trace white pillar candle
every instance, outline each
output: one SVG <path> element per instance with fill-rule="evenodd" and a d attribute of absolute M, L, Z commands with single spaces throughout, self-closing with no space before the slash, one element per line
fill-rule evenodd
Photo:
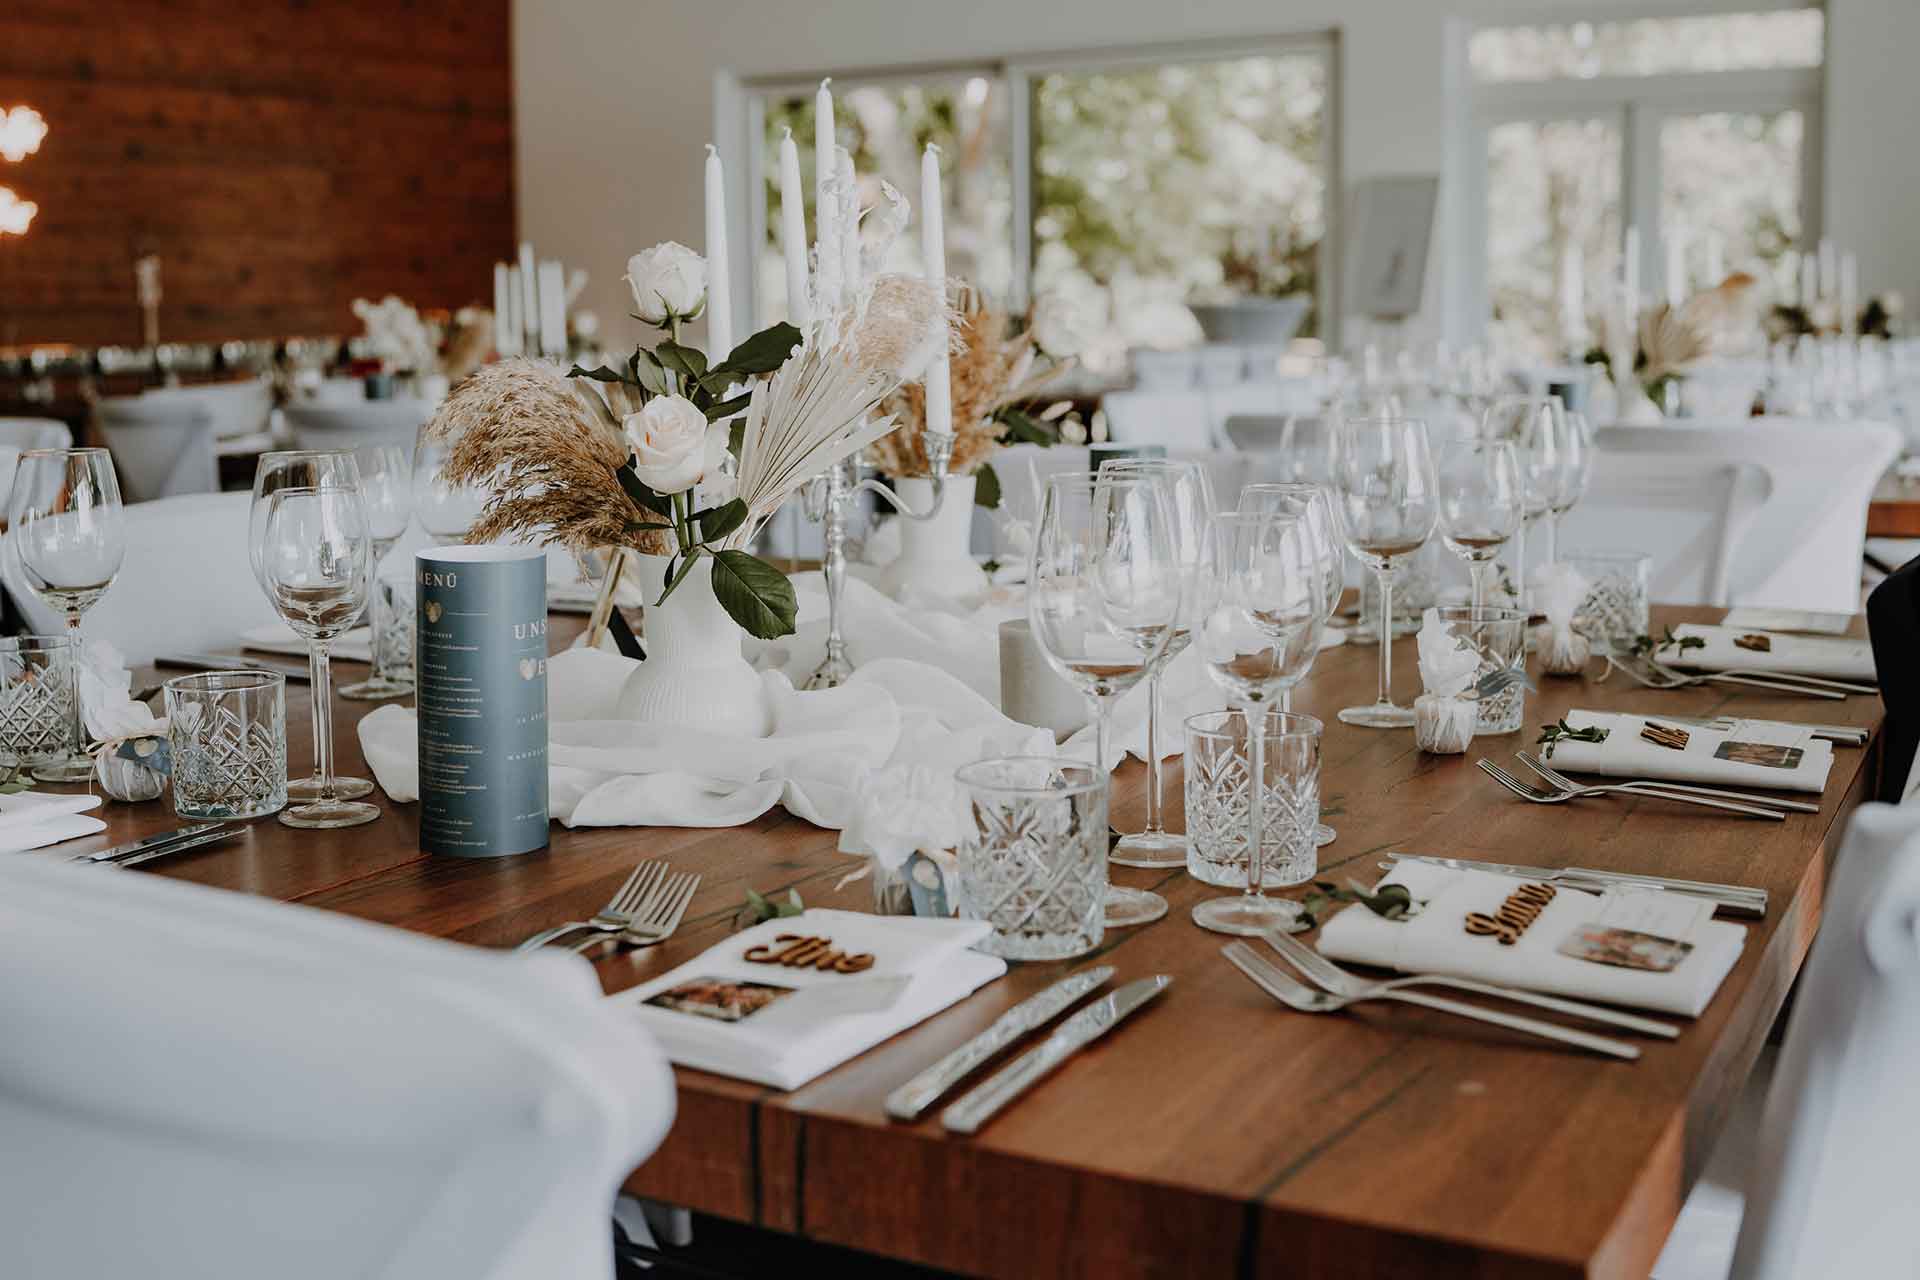
<path fill-rule="evenodd" d="M 1818 281 L 1821 291 L 1815 295 L 1824 300 L 1832 295 L 1838 283 L 1838 271 L 1836 250 L 1833 242 L 1830 238 L 1822 237 L 1818 245 Z"/>
<path fill-rule="evenodd" d="M 505 311 L 507 340 L 506 354 L 522 354 L 525 350 L 526 323 L 523 309 L 525 296 L 518 267 L 508 267 L 507 272 L 507 286 Z"/>
<path fill-rule="evenodd" d="M 733 350 L 733 344 L 723 165 L 715 146 L 709 142 L 705 167 L 705 224 L 708 294 L 706 314 L 709 364 L 718 365 Z"/>
<path fill-rule="evenodd" d="M 566 326 L 566 303 L 563 266 L 558 260 L 547 260 L 539 264 L 538 290 L 541 308 L 538 320 L 541 354 L 548 356 L 564 356 L 567 351 Z"/>
<path fill-rule="evenodd" d="M 780 183 L 782 214 L 782 241 L 786 275 L 788 320 L 804 330 L 809 320 L 807 245 L 805 226 L 804 199 L 799 167 L 798 150 L 790 129 L 786 129 L 780 149 Z"/>
<path fill-rule="evenodd" d="M 1665 241 L 1665 289 L 1668 306 L 1677 311 L 1686 301 L 1688 283 L 1685 263 L 1686 245 L 1686 229 L 1684 224 L 1677 223 L 1663 233 Z"/>
<path fill-rule="evenodd" d="M 1640 233 L 1637 225 L 1629 225 L 1625 231 L 1623 245 L 1622 277 L 1626 310 L 1625 317 L 1628 331 L 1633 334 L 1637 329 L 1637 317 L 1641 299 L 1640 276 L 1640 260 L 1641 256 Z"/>
<path fill-rule="evenodd" d="M 921 228 L 922 252 L 927 279 L 944 299 L 946 288 L 943 201 L 938 148 L 929 143 L 923 152 L 921 172 Z M 929 365 L 925 380 L 926 398 L 926 431 L 950 435 L 952 428 L 948 325 L 944 307 L 934 323 L 936 331 L 936 353 Z"/>
<path fill-rule="evenodd" d="M 1724 238 L 1719 232 L 1709 232 L 1705 239 L 1705 261 L 1706 285 L 1710 288 L 1718 287 L 1727 278 L 1724 259 Z"/>
<path fill-rule="evenodd" d="M 1562 339 L 1568 350 L 1576 352 L 1583 345 L 1586 336 L 1583 269 L 1584 265 L 1579 244 L 1569 243 L 1563 249 L 1560 274 L 1560 298 Z M 1444 357 L 1436 355 L 1436 363 L 1444 367 L 1447 362 Z"/>
<path fill-rule="evenodd" d="M 1818 303 L 1820 296 L 1819 268 L 1816 256 L 1813 252 L 1802 252 L 1799 261 L 1799 281 L 1800 306 L 1808 313 L 1810 318 Z"/>
<path fill-rule="evenodd" d="M 1839 290 L 1842 330 L 1849 335 L 1855 334 L 1858 327 L 1859 295 L 1857 255 L 1850 251 L 1841 256 Z"/>
<path fill-rule="evenodd" d="M 536 350 L 539 311 L 537 274 L 533 248 L 530 241 L 522 241 L 519 246 L 519 281 L 521 289 L 518 330 L 520 335 L 519 348 L 523 352 Z"/>
<path fill-rule="evenodd" d="M 510 305 L 509 300 L 509 268 L 505 262 L 496 262 L 493 271 L 494 347 L 496 355 L 507 355 L 513 353 L 509 328 Z"/>
<path fill-rule="evenodd" d="M 841 265 L 841 284 L 843 296 L 851 302 L 858 297 L 863 285 L 861 250 L 859 195 L 853 161 L 847 148 L 836 148 L 836 169 L 842 202 L 838 216 L 842 240 Z"/>

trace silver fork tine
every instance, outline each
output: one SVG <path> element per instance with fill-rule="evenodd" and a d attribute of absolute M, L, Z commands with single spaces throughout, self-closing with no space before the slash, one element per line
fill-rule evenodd
<path fill-rule="evenodd" d="M 664 927 L 666 920 L 672 916 L 675 904 L 682 898 L 685 884 L 690 878 L 689 873 L 678 873 L 667 882 L 658 898 L 649 903 L 649 909 L 643 918 L 637 918 L 635 924 L 648 930 L 656 930 Z"/>
<path fill-rule="evenodd" d="M 677 929 L 700 884 L 700 876 L 696 874 L 689 874 L 684 877 L 684 888 L 678 897 L 673 909 L 668 917 L 661 924 L 662 934 L 670 934 Z"/>
<path fill-rule="evenodd" d="M 640 887 L 643 879 L 649 881 L 664 872 L 665 864 L 655 860 L 637 865 L 610 901 L 592 919 L 567 922 L 542 931 L 524 940 L 514 948 L 518 951 L 534 950 L 548 942 L 582 929 L 594 930 L 600 934 L 619 928 L 618 923 L 609 925 L 599 923 L 603 917 L 624 913 L 643 891 Z"/>
<path fill-rule="evenodd" d="M 1621 780 L 1620 785 L 1651 791 L 1678 792 L 1690 795 L 1716 797 L 1756 805 L 1800 812 L 1819 813 L 1820 805 L 1783 798 L 1652 779 L 1642 780 Z M 1553 785 L 1573 789 L 1582 785 L 1553 769 L 1542 760 L 1525 751 L 1516 755 L 1524 765 Z"/>
<path fill-rule="evenodd" d="M 613 912 L 631 912 L 646 898 L 665 871 L 666 863 L 655 860 L 640 864 L 629 878 L 609 910 Z"/>
<path fill-rule="evenodd" d="M 1525 799 L 1540 803 L 1552 802 L 1550 798 L 1511 775 L 1489 760 L 1483 758 L 1476 762 L 1480 768 L 1509 790 Z"/>

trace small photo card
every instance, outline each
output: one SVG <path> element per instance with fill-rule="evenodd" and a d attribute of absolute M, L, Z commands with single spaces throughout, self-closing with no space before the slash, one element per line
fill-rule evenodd
<path fill-rule="evenodd" d="M 698 977 L 652 997 L 645 1003 L 657 1007 L 727 1023 L 738 1023 L 762 1011 L 783 998 L 793 994 L 794 988 L 749 981 Z"/>
<path fill-rule="evenodd" d="M 1716 746 L 1714 758 L 1732 762 L 1788 770 L 1798 769 L 1805 754 L 1801 748 L 1769 743 L 1728 740 Z"/>
<path fill-rule="evenodd" d="M 1623 968 L 1662 973 L 1675 969 L 1693 949 L 1691 943 L 1664 938 L 1632 930 L 1593 923 L 1580 926 L 1557 949 L 1559 953 L 1576 959 Z"/>

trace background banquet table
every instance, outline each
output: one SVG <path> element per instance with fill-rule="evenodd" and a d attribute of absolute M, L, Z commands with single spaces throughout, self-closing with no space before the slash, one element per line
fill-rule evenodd
<path fill-rule="evenodd" d="M 1167 999 L 1077 1058 L 972 1140 L 946 1137 L 935 1119 L 904 1126 L 884 1118 L 883 1094 L 1071 966 L 1026 964 L 963 1003 L 790 1094 L 683 1069 L 678 1120 L 663 1149 L 629 1180 L 628 1190 L 726 1218 L 951 1270 L 1002 1275 L 1645 1276 L 1783 1003 L 1817 926 L 1828 867 L 1849 810 L 1872 793 L 1880 743 L 1839 751 L 1820 813 L 1769 823 L 1620 798 L 1544 808 L 1518 802 L 1472 767 L 1479 755 L 1505 759 L 1569 709 L 1658 710 L 1674 715 L 1739 714 L 1879 726 L 1878 699 L 1820 702 L 1699 688 L 1673 692 L 1542 677 L 1522 734 L 1478 740 L 1463 758 L 1420 755 L 1409 733 L 1349 729 L 1331 711 L 1372 696 L 1375 650 L 1352 645 L 1325 652 L 1295 706 L 1327 720 L 1322 801 L 1340 840 L 1320 852 L 1322 877 L 1374 882 L 1380 852 L 1402 849 L 1544 865 L 1578 865 L 1760 885 L 1774 904 L 1711 1006 L 1672 1043 L 1646 1041 L 1639 1063 L 1616 1063 L 1404 1006 L 1317 1017 L 1280 1010 L 1218 956 L 1221 940 L 1190 924 L 1189 908 L 1219 891 L 1175 873 L 1116 870 L 1116 878 L 1164 893 L 1173 909 L 1157 924 L 1110 934 L 1099 956 L 1124 980 L 1160 971 L 1176 977 Z M 683 926 L 665 946 L 601 959 L 596 970 L 610 993 L 663 973 L 726 935 L 749 888 L 771 895 L 797 889 L 810 906 L 869 907 L 867 884 L 839 885 L 854 863 L 835 851 L 836 836 L 777 810 L 736 829 L 554 829 L 550 850 L 488 862 L 424 856 L 416 847 L 414 810 L 373 796 L 388 811 L 371 827 L 300 833 L 263 820 L 238 839 L 156 863 L 151 873 L 251 892 L 484 946 L 506 946 L 545 926 L 592 913 L 640 858 L 661 858 L 704 877 Z M 105 805 L 109 830 L 74 853 L 175 824 L 167 804 Z M 1131 760 L 1116 773 L 1113 821 L 1124 831 L 1143 820 L 1145 768 Z M 369 704 L 340 703 L 337 735 L 343 771 L 367 776 L 351 726 Z M 290 689 L 289 732 L 296 770 L 308 765 L 304 687 Z M 1718 618 L 1718 610 L 1661 608 L 1653 625 Z M 1402 695 L 1415 683 L 1410 641 L 1395 651 Z M 1178 762 L 1169 773 L 1173 827 L 1180 829 Z M 555 645 L 566 643 L 579 620 L 555 618 Z"/>

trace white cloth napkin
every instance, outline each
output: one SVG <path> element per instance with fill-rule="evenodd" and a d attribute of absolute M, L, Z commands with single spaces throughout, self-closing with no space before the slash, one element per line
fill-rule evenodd
<path fill-rule="evenodd" d="M 994 754 L 1054 754 L 1051 734 L 1012 722 L 954 678 L 925 664 L 892 658 L 870 662 L 840 689 L 801 693 L 777 670 L 762 675 L 774 725 L 770 736 L 758 739 L 600 718 L 615 702 L 634 661 L 598 650 L 572 649 L 549 659 L 550 815 L 568 826 L 652 825 L 710 827 L 742 825 L 780 803 L 796 816 L 834 830 L 846 823 L 859 779 L 868 771 L 892 764 L 947 769 Z M 365 717 L 358 727 L 364 754 L 382 788 L 397 802 L 418 796 L 417 735 L 413 709 L 388 704 Z"/>
<path fill-rule="evenodd" d="M 1777 631 L 1797 634 L 1842 636 L 1850 629 L 1855 615 L 1846 613 L 1752 607 L 1741 607 L 1730 610 L 1722 620 L 1720 627 L 1742 632 L 1761 631 Z"/>
<path fill-rule="evenodd" d="M 68 840 L 96 834 L 106 829 L 106 823 L 100 819 L 83 815 L 100 806 L 102 798 L 96 795 L 78 795 L 32 792 L 0 795 L 0 853 L 15 853 L 39 849 Z"/>
<path fill-rule="evenodd" d="M 131 673 L 122 654 L 105 640 L 89 640 L 83 647 L 78 677 L 83 716 L 88 736 L 98 743 L 134 737 L 166 735 L 168 725 L 165 717 L 155 714 L 150 705 L 131 697 Z"/>
<path fill-rule="evenodd" d="M 259 652 L 306 657 L 309 651 L 308 642 L 283 621 L 247 630 L 242 636 L 244 648 Z M 347 661 L 372 662 L 370 628 L 362 626 L 353 628 L 337 637 L 330 646 L 331 656 Z"/>
<path fill-rule="evenodd" d="M 990 931 L 984 922 L 879 916 L 868 913 L 812 909 L 795 916 L 768 921 L 734 935 L 657 979 L 608 998 L 633 1008 L 675 1063 L 786 1089 L 795 1088 L 949 1006 L 1006 972 L 1005 961 L 967 950 Z M 649 1003 L 662 994 L 707 981 L 784 989 L 787 993 L 735 1021 Z M 744 954 L 757 947 L 775 945 L 781 935 L 825 937 L 836 952 L 873 955 L 873 967 L 853 974 L 748 962 Z"/>
<path fill-rule="evenodd" d="M 1710 671 L 1762 670 L 1832 679 L 1872 682 L 1876 679 L 1871 643 L 1864 640 L 1770 633 L 1771 649 L 1767 653 L 1736 647 L 1735 637 L 1755 633 L 1747 629 L 1684 623 L 1673 630 L 1680 638 L 1697 637 L 1705 641 L 1705 648 L 1691 647 L 1677 654 L 1665 649 L 1655 655 L 1657 661 L 1676 667 Z"/>
<path fill-rule="evenodd" d="M 1400 861 L 1381 882 L 1403 884 L 1420 906 L 1418 913 L 1400 921 L 1384 919 L 1358 903 L 1339 911 L 1322 929 L 1317 950 L 1334 960 L 1375 965 L 1410 973 L 1437 973 L 1694 1017 L 1704 1009 L 1743 950 L 1747 930 L 1742 926 L 1718 920 L 1704 921 L 1686 939 L 1694 950 L 1670 972 L 1654 973 L 1560 955 L 1556 949 L 1580 926 L 1594 922 L 1602 896 L 1563 887 L 1514 944 L 1504 945 L 1492 936 L 1467 934 L 1463 919 L 1469 911 L 1492 915 L 1522 880 L 1491 873 Z"/>
<path fill-rule="evenodd" d="M 1575 729 L 1597 726 L 1608 730 L 1605 742 L 1593 743 L 1563 739 L 1554 744 L 1547 762 L 1558 771 L 1706 784 L 1757 787 L 1823 793 L 1833 761 L 1832 743 L 1814 738 L 1810 728 L 1776 722 L 1739 720 L 1727 731 L 1695 725 L 1674 725 L 1688 733 L 1688 743 L 1682 751 L 1663 747 L 1639 737 L 1645 723 L 1667 724 L 1661 717 L 1574 710 L 1564 718 Z M 1783 768 L 1715 756 L 1728 742 L 1783 746 L 1801 751 L 1797 767 Z"/>

